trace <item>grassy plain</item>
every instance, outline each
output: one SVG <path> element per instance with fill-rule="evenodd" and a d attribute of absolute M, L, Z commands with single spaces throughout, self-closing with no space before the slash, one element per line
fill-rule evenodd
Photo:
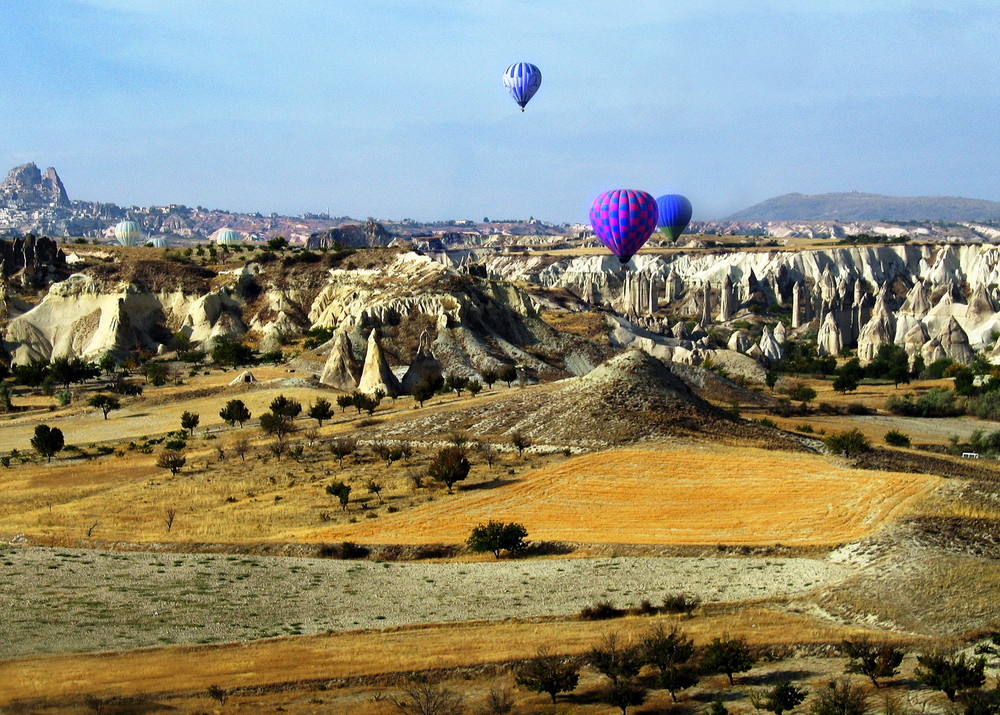
<path fill-rule="evenodd" d="M 474 525 L 492 518 L 523 523 L 534 540 L 597 544 L 698 544 L 830 546 L 861 537 L 908 510 L 940 482 L 937 477 L 849 469 L 819 455 L 697 444 L 663 444 L 659 448 L 627 449 L 566 458 L 562 454 L 521 459 L 509 452 L 491 469 L 472 453 L 476 465 L 470 478 L 450 495 L 438 486 L 415 487 L 408 474 L 424 472 L 434 447 L 419 446 L 411 460 L 388 467 L 365 450 L 348 458 L 342 471 L 319 439 L 298 461 L 268 457 L 263 441 L 245 462 L 230 453 L 234 430 L 211 442 L 195 441 L 187 466 L 174 476 L 154 465 L 155 455 L 134 452 L 87 461 L 21 465 L 8 470 L 0 502 L 6 514 L 4 529 L 39 543 L 78 543 L 95 522 L 90 537 L 104 541 L 177 543 L 196 542 L 236 543 L 352 541 L 387 544 L 462 543 Z M 352 502 L 344 512 L 324 488 L 338 478 L 352 485 Z M 380 500 L 365 488 L 371 478 L 384 485 Z M 171 508 L 177 513 L 169 532 L 164 518 Z M 339 432 L 341 425 L 323 428 L 322 439 Z M 231 454 L 219 461 L 216 445 Z"/>

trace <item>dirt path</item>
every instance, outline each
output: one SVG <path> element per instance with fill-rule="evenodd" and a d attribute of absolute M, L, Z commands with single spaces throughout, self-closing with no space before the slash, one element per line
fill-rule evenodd
<path fill-rule="evenodd" d="M 771 558 L 639 558 L 564 559 L 461 563 L 389 563 L 188 554 L 151 554 L 7 546 L 0 553 L 0 659 L 43 653 L 101 651 L 160 645 L 247 641 L 270 637 L 430 623 L 571 614 L 604 599 L 620 607 L 639 604 L 645 597 L 657 605 L 668 595 L 684 592 L 708 601 L 731 602 L 799 593 L 844 579 L 850 572 L 846 567 L 815 559 Z"/>

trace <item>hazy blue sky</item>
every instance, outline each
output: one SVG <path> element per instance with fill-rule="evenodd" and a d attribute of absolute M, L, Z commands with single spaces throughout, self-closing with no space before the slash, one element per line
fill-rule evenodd
<path fill-rule="evenodd" d="M 27 161 L 58 168 L 71 198 L 141 205 L 175 203 L 269 213 L 316 211 L 391 219 L 535 217 L 555 221 L 585 221 L 593 195 L 611 187 L 688 195 L 698 220 L 720 217 L 776 194 L 855 190 L 898 195 L 956 195 L 1000 201 L 1000 2 L 795 1 L 605 2 L 600 0 L 293 2 L 0 0 L 0 172 Z M 542 69 L 543 84 L 523 115 L 501 85 L 501 72 L 514 61 L 530 61 Z"/>

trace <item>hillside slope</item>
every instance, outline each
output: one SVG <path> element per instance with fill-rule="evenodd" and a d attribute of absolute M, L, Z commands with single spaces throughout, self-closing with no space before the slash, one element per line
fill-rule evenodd
<path fill-rule="evenodd" d="M 771 198 L 729 216 L 726 220 L 739 221 L 865 221 L 869 220 L 904 221 L 938 220 L 951 222 L 970 221 L 990 221 L 1000 219 L 1000 202 L 946 196 L 900 197 L 854 192 L 812 195 L 793 193 Z"/>

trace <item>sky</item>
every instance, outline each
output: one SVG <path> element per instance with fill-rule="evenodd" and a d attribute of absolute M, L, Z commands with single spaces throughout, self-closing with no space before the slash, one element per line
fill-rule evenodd
<path fill-rule="evenodd" d="M 856 191 L 905 196 L 949 195 L 1000 201 L 1000 2 L 873 0 L 702 0 L 698 2 L 666 0 L 365 0 L 295 1 L 0 0 L 0 172 L 27 162 L 56 167 L 71 198 L 143 206 L 175 203 L 265 214 L 316 212 L 394 220 L 535 218 L 555 222 L 585 222 L 593 197 L 614 187 L 683 194 L 692 201 L 695 221 L 721 218 L 777 194 Z M 544 81 L 523 114 L 501 84 L 503 70 L 519 60 L 538 65 Z"/>

